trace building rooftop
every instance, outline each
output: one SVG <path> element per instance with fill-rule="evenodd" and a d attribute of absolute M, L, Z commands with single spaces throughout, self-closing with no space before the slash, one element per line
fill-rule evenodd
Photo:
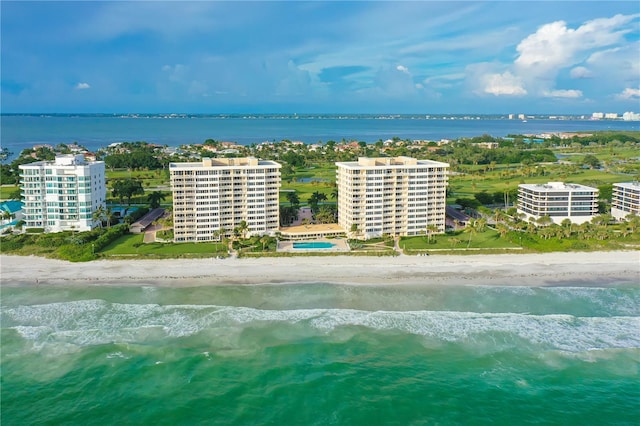
<path fill-rule="evenodd" d="M 589 191 L 597 191 L 597 189 L 595 188 L 579 184 L 568 183 L 560 182 L 549 182 L 545 184 L 520 184 L 519 187 L 531 190 L 545 191 L 562 190 L 574 191 L 578 190 Z"/>
<path fill-rule="evenodd" d="M 280 228 L 280 231 L 287 234 L 304 234 L 316 232 L 318 233 L 335 232 L 344 232 L 344 229 L 338 224 L 333 223 L 331 224 L 313 224 L 293 226 L 284 228 Z"/>
<path fill-rule="evenodd" d="M 258 167 L 256 166 L 282 167 L 279 163 L 269 160 L 261 160 L 254 157 L 241 157 L 239 158 L 205 158 L 200 162 L 191 162 L 169 163 L 169 167 L 174 169 L 183 168 L 187 168 L 191 169 L 198 168 L 229 167 Z"/>
<path fill-rule="evenodd" d="M 630 182 L 614 183 L 613 185 L 624 188 L 631 189 L 640 190 L 640 181 L 632 181 L 634 182 Z"/>
<path fill-rule="evenodd" d="M 341 166 L 347 168 L 387 167 L 396 168 L 410 166 L 414 166 L 449 167 L 448 163 L 441 162 L 430 160 L 417 160 L 416 158 L 403 156 L 397 157 L 359 157 L 358 161 L 342 162 L 336 162 L 336 166 Z"/>

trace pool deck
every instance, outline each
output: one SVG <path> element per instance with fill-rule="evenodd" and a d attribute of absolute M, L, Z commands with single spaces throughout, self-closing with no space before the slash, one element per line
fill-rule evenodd
<path fill-rule="evenodd" d="M 279 241 L 278 244 L 277 251 L 280 252 L 300 253 L 305 252 L 346 252 L 350 251 L 348 244 L 346 239 L 315 239 L 313 240 Z M 299 243 L 303 242 L 314 243 L 323 242 L 333 244 L 334 246 L 330 248 L 322 248 L 300 249 L 293 248 L 294 242 Z"/>

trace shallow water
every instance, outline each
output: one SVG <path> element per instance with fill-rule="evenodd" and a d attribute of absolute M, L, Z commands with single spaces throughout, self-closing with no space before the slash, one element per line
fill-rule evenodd
<path fill-rule="evenodd" d="M 640 412 L 640 288 L 631 284 L 608 287 L 346 286 L 312 283 L 304 284 L 168 288 L 146 287 L 19 287 L 2 289 L 2 425 L 43 423 L 56 424 L 329 424 L 637 424 Z"/>

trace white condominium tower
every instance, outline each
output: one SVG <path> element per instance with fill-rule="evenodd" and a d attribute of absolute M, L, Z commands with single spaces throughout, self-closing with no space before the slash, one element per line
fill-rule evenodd
<path fill-rule="evenodd" d="M 559 224 L 565 219 L 570 219 L 572 223 L 580 224 L 589 221 L 598 214 L 598 189 L 578 184 L 570 184 L 559 182 L 550 182 L 546 184 L 519 184 L 517 211 L 525 214 L 527 219 L 537 219 L 543 216 L 549 216 L 555 224 Z"/>
<path fill-rule="evenodd" d="M 68 230 L 79 231 L 91 230 L 101 222 L 93 219 L 93 214 L 100 206 L 104 207 L 106 202 L 105 166 L 103 161 L 87 162 L 82 154 L 76 155 L 57 155 L 54 161 L 41 161 L 20 165 L 21 173 L 21 187 L 25 225 L 28 228 L 44 228 L 45 232 L 59 232 Z"/>
<path fill-rule="evenodd" d="M 368 158 L 364 157 L 352 162 L 337 162 L 338 210 L 338 223 L 348 232 L 357 232 L 365 238 L 377 237 L 387 234 L 397 236 L 417 235 L 428 231 L 443 233 L 445 226 L 446 190 L 448 179 L 448 164 L 429 160 L 420 160 L 404 156 L 392 158 Z"/>
<path fill-rule="evenodd" d="M 223 229 L 225 235 L 230 235 L 244 220 L 248 226 L 246 235 L 258 235 L 271 234 L 277 231 L 279 226 L 279 208 L 280 164 L 251 157 L 243 158 L 205 158 L 202 162 L 170 163 L 169 168 L 173 194 L 174 238 L 175 242 L 186 242 L 211 241 L 219 239 L 218 233 Z"/>
<path fill-rule="evenodd" d="M 640 216 L 640 182 L 634 182 L 614 183 L 613 188 L 611 210 L 611 215 L 618 220 L 625 219 L 627 215 L 632 214 Z"/>

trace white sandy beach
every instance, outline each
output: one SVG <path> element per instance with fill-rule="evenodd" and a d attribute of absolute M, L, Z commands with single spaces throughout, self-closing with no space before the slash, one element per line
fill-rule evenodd
<path fill-rule="evenodd" d="M 318 282 L 352 284 L 422 284 L 524 285 L 529 286 L 562 285 L 604 285 L 614 283 L 640 283 L 640 251 L 619 251 L 613 252 L 481 255 L 443 256 L 435 255 L 424 257 L 405 256 L 395 257 L 305 257 L 238 259 L 105 260 L 77 263 L 36 257 L 0 256 L 0 270 L 2 285 L 142 285 L 181 286 L 244 284 Z"/>

